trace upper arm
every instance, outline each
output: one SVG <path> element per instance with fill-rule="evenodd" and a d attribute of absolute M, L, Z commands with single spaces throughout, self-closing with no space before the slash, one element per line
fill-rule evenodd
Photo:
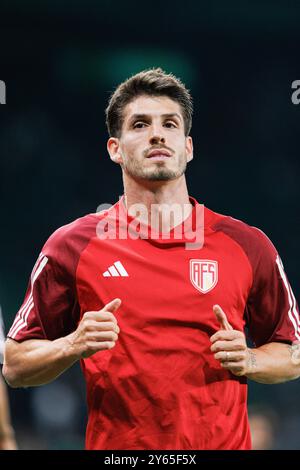
<path fill-rule="evenodd" d="M 66 248 L 66 241 L 61 239 L 61 237 L 54 235 L 48 240 L 39 256 L 31 274 L 24 300 L 17 314 L 8 334 L 9 337 L 18 341 L 22 341 L 30 339 L 47 339 L 52 340 L 66 335 L 72 332 L 76 328 L 80 314 L 76 292 L 74 271 L 70 261 L 72 258 Z"/>
<path fill-rule="evenodd" d="M 249 294 L 246 309 L 246 318 L 250 336 L 257 346 L 267 343 L 274 342 L 281 342 L 292 343 L 300 340 L 300 333 L 299 312 L 296 300 L 291 287 L 284 270 L 282 262 L 276 249 L 267 237 L 262 232 L 258 232 L 256 242 L 256 257 L 253 263 L 253 284 Z"/>

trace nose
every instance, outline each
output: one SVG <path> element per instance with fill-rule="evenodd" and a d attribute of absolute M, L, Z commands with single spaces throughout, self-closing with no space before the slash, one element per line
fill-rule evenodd
<path fill-rule="evenodd" d="M 150 138 L 150 144 L 152 145 L 160 143 L 165 143 L 165 138 L 163 136 L 157 135 L 152 135 Z"/>
<path fill-rule="evenodd" d="M 153 128 L 152 127 L 149 140 L 151 145 L 153 145 L 161 143 L 165 143 L 165 138 L 162 133 L 160 129 L 157 127 Z"/>

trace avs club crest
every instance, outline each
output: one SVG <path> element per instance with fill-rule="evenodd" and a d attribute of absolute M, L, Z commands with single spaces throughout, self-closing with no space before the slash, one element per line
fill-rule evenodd
<path fill-rule="evenodd" d="M 190 279 L 193 286 L 202 293 L 206 293 L 212 290 L 216 285 L 218 281 L 218 261 L 208 260 L 191 259 L 190 262 Z"/>

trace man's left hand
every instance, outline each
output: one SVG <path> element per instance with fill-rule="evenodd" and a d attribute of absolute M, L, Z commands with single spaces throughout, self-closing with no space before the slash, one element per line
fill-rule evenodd
<path fill-rule="evenodd" d="M 238 330 L 234 330 L 228 321 L 225 313 L 219 305 L 214 305 L 213 310 L 220 325 L 220 330 L 215 333 L 210 339 L 211 343 L 212 343 L 211 350 L 214 354 L 215 359 L 218 360 L 223 368 L 231 371 L 235 375 L 242 376 L 249 372 L 249 365 L 251 361 L 250 353 L 246 343 L 246 339 L 244 333 Z"/>

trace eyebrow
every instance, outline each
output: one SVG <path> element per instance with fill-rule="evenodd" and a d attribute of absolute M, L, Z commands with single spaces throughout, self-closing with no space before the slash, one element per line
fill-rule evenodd
<path fill-rule="evenodd" d="M 130 118 L 130 122 L 134 122 L 132 121 L 137 120 L 141 119 L 141 120 L 149 118 L 151 116 L 148 114 L 135 114 Z M 164 118 L 172 118 L 176 117 L 181 121 L 182 121 L 182 117 L 177 113 L 167 113 L 160 115 Z"/>

